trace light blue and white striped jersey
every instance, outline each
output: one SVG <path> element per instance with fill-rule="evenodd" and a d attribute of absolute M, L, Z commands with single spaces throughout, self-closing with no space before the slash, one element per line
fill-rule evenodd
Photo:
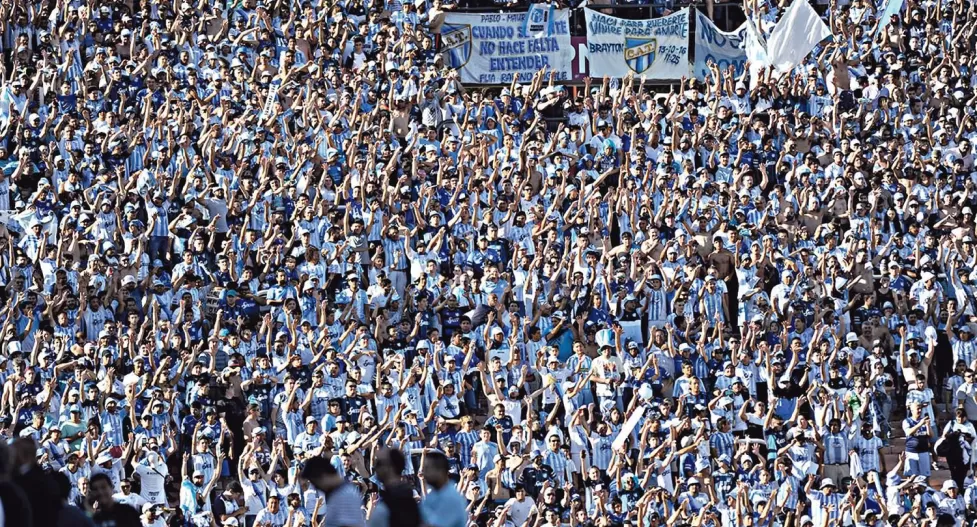
<path fill-rule="evenodd" d="M 819 490 L 812 489 L 807 495 L 811 502 L 812 518 L 816 525 L 823 525 L 832 520 L 841 520 L 841 506 L 846 496 L 833 490 L 830 494 Z"/>
<path fill-rule="evenodd" d="M 954 363 L 961 360 L 969 367 L 977 357 L 977 342 L 973 339 L 966 341 L 954 337 L 951 341 L 951 345 Z"/>
<path fill-rule="evenodd" d="M 649 322 L 662 322 L 667 320 L 668 316 L 668 304 L 666 295 L 663 288 L 655 289 L 648 288 L 647 293 L 647 299 L 646 303 Z"/>
<path fill-rule="evenodd" d="M 156 218 L 153 230 L 150 234 L 151 236 L 164 237 L 169 236 L 169 224 L 168 211 L 169 205 L 165 200 L 160 207 L 157 207 L 149 200 L 146 205 L 149 221 L 152 222 L 155 214 Z"/>
<path fill-rule="evenodd" d="M 777 492 L 777 499 L 776 503 L 780 505 L 786 510 L 794 509 L 798 506 L 799 500 L 799 492 L 802 484 L 800 479 L 795 476 L 780 472 L 776 472 L 775 478 L 779 484 Z M 787 483 L 790 483 L 789 490 Z"/>
<path fill-rule="evenodd" d="M 717 458 L 725 454 L 732 460 L 734 457 L 734 439 L 731 432 L 715 432 L 709 439 L 710 447 L 716 451 L 715 455 Z"/>
<path fill-rule="evenodd" d="M 114 413 L 107 411 L 103 412 L 100 417 L 100 422 L 102 426 L 102 432 L 106 434 L 106 441 L 109 446 L 122 446 L 126 443 L 123 431 L 123 423 L 124 413 L 118 410 Z"/>
<path fill-rule="evenodd" d="M 550 466 L 554 472 L 554 477 L 559 486 L 564 485 L 567 481 L 568 474 L 567 473 L 570 466 L 570 460 L 561 452 L 547 451 L 544 455 L 544 463 Z"/>
<path fill-rule="evenodd" d="M 822 429 L 822 445 L 824 449 L 824 463 L 830 465 L 845 464 L 849 462 L 849 457 L 848 453 L 850 449 L 848 434 L 842 430 L 837 433 L 832 433 L 826 429 Z"/>
<path fill-rule="evenodd" d="M 406 252 L 405 242 L 403 238 L 398 238 L 397 240 L 393 240 L 385 236 L 382 240 L 382 244 L 384 251 L 384 262 L 387 269 L 391 270 L 402 271 L 408 268 L 408 262 Z"/>
<path fill-rule="evenodd" d="M 882 440 L 874 435 L 867 440 L 862 434 L 858 434 L 858 436 L 852 439 L 851 443 L 854 450 L 858 453 L 861 465 L 864 472 L 873 471 L 881 471 L 879 455 L 879 450 L 883 445 Z"/>
<path fill-rule="evenodd" d="M 462 431 L 457 433 L 454 439 L 458 446 L 459 456 L 462 461 L 466 466 L 470 464 L 472 448 L 479 440 L 479 435 L 477 430 L 471 430 L 469 431 Z"/>
<path fill-rule="evenodd" d="M 716 292 L 710 293 L 704 287 L 701 292 L 703 315 L 705 319 L 710 321 L 710 324 L 719 316 L 721 320 L 725 322 L 725 316 L 722 308 L 724 295 L 717 286 Z"/>

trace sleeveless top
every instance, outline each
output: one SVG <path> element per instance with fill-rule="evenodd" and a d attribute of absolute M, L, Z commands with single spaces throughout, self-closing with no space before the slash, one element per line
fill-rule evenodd
<path fill-rule="evenodd" d="M 930 449 L 930 434 L 929 425 L 919 428 L 914 435 L 907 437 L 906 444 L 906 448 L 907 452 L 918 453 L 928 452 Z M 916 426 L 920 421 L 922 419 L 914 419 L 911 417 L 906 417 L 906 423 L 911 427 Z"/>

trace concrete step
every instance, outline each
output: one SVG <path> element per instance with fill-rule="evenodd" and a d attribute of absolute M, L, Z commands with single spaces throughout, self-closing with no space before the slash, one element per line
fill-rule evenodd
<path fill-rule="evenodd" d="M 896 437 L 894 438 L 890 437 L 889 446 L 883 448 L 882 450 L 883 454 L 892 454 L 897 455 L 905 450 L 906 437 Z"/>
<path fill-rule="evenodd" d="M 939 489 L 944 481 L 951 479 L 949 470 L 942 468 L 933 471 L 928 479 L 929 486 Z M 883 458 L 885 463 L 886 469 L 891 471 L 899 462 L 899 454 L 903 450 L 889 452 L 883 451 Z M 941 465 L 944 460 L 941 459 Z"/>
<path fill-rule="evenodd" d="M 949 470 L 943 469 L 933 471 L 931 475 L 928 480 L 929 486 L 938 489 L 941 487 L 943 482 L 952 479 Z"/>

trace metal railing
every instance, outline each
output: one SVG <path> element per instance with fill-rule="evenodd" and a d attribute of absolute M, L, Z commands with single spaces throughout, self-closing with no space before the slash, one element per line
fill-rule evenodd
<path fill-rule="evenodd" d="M 570 10 L 571 36 L 586 36 L 583 7 L 589 7 L 606 14 L 621 18 L 639 20 L 663 17 L 666 9 L 671 10 L 681 9 L 691 5 L 706 14 L 705 4 L 701 2 L 685 2 L 681 1 L 632 3 L 613 0 L 605 4 L 583 4 Z M 728 31 L 739 27 L 745 20 L 741 2 L 720 1 L 713 4 L 713 20 L 719 29 Z M 453 12 L 468 13 L 497 13 L 501 12 L 512 13 L 528 11 L 528 4 L 521 3 L 515 6 L 499 6 L 490 1 L 468 0 L 459 3 Z"/>

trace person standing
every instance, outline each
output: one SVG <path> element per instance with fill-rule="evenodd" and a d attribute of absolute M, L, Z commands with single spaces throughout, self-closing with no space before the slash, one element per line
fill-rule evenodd
<path fill-rule="evenodd" d="M 92 518 L 97 527 L 141 527 L 142 523 L 138 512 L 130 506 L 118 503 L 113 498 L 114 488 L 110 477 L 105 472 L 93 475 L 90 482 L 90 493 L 89 497 L 94 511 Z"/>
<path fill-rule="evenodd" d="M 326 458 L 317 456 L 307 461 L 301 476 L 326 495 L 326 508 L 328 512 L 325 516 L 324 527 L 365 527 L 365 517 L 361 506 L 363 497 L 354 485 L 344 480 L 334 465 Z"/>
<path fill-rule="evenodd" d="M 468 520 L 467 505 L 466 501 L 457 490 L 449 476 L 449 466 L 448 459 L 439 452 L 431 452 L 426 455 L 426 461 L 421 468 L 422 490 L 426 493 L 421 505 L 421 513 L 425 523 L 433 527 L 466 527 Z"/>
<path fill-rule="evenodd" d="M 528 519 L 532 510 L 536 505 L 534 500 L 528 496 L 524 484 L 517 483 L 514 488 L 515 496 L 509 499 L 505 505 L 508 510 L 509 518 L 517 525 L 523 525 Z"/>
<path fill-rule="evenodd" d="M 930 457 L 931 422 L 929 416 L 923 416 L 922 406 L 918 403 L 910 403 L 910 415 L 905 418 L 902 425 L 907 438 L 906 443 L 906 464 L 904 468 L 906 476 L 922 476 L 927 477 L 931 474 Z"/>
<path fill-rule="evenodd" d="M 421 523 L 420 511 L 415 500 L 412 486 L 406 483 L 402 477 L 406 464 L 405 455 L 398 449 L 384 448 L 377 454 L 376 469 L 376 476 L 382 482 L 383 488 L 379 491 L 380 499 L 375 505 L 369 519 L 369 527 L 419 527 Z"/>

